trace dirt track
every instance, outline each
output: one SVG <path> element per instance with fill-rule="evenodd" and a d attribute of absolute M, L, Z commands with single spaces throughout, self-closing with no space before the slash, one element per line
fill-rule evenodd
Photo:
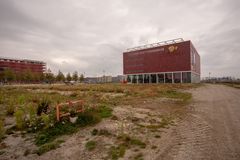
<path fill-rule="evenodd" d="M 158 159 L 189 160 L 201 159 L 208 160 L 235 160 L 240 159 L 240 90 L 222 85 L 207 85 L 196 89 L 192 91 L 193 95 L 193 103 L 189 109 L 191 110 L 187 117 L 177 127 L 172 130 L 170 135 L 165 140 L 165 144 L 164 149 L 159 151 L 159 156 L 155 159 L 160 160 Z"/>

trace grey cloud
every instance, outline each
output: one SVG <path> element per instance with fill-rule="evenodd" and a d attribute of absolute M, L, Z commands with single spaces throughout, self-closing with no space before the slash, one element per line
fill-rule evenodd
<path fill-rule="evenodd" d="M 122 74 L 122 52 L 127 48 L 142 44 L 181 37 L 192 40 L 202 58 L 202 76 L 207 76 L 209 71 L 216 75 L 227 75 L 240 77 L 238 61 L 240 60 L 238 52 L 239 47 L 240 23 L 238 22 L 240 2 L 235 0 L 211 0 L 207 1 L 197 0 L 166 0 L 162 1 L 156 0 L 105 0 L 101 1 L 75 0 L 38 0 L 34 1 L 26 0 L 0 0 L 0 55 L 3 56 L 34 59 L 46 61 L 49 67 L 56 73 L 59 69 L 65 72 L 72 72 L 76 70 L 89 76 L 94 75 L 107 74 Z"/>

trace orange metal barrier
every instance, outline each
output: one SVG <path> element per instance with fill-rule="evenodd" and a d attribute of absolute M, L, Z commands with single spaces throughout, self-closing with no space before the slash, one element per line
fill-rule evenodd
<path fill-rule="evenodd" d="M 61 116 L 62 117 L 68 116 L 70 115 L 69 111 L 68 113 L 61 113 L 61 107 L 65 105 L 69 107 L 73 107 L 74 104 L 79 104 L 79 106 L 76 111 L 77 112 L 79 113 L 84 111 L 83 104 L 83 100 L 80 100 L 76 101 L 69 101 L 66 103 L 61 103 L 56 106 L 56 113 L 57 121 L 60 121 Z"/>

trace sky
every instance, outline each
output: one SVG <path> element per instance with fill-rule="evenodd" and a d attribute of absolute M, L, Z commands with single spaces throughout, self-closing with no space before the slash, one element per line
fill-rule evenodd
<path fill-rule="evenodd" d="M 128 48 L 140 45 L 178 38 L 182 38 L 185 40 L 191 40 L 201 57 L 201 77 L 207 77 L 210 71 L 212 76 L 231 76 L 240 77 L 240 8 L 240 0 L 123 0 L 0 0 L 0 56 L 6 57 L 38 60 L 46 62 L 48 67 L 55 73 L 59 70 L 65 73 L 76 71 L 79 73 L 85 73 L 86 76 L 100 76 L 104 74 L 113 75 L 123 74 L 122 53 Z"/>

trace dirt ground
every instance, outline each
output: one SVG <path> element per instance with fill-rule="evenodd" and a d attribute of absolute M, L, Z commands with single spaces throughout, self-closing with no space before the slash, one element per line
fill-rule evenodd
<path fill-rule="evenodd" d="M 240 90 L 222 85 L 206 85 L 195 90 L 192 90 L 193 96 L 193 102 L 191 106 L 189 106 L 190 112 L 186 118 L 176 127 L 171 130 L 171 134 L 163 138 L 170 143 L 166 143 L 164 149 L 160 151 L 159 156 L 155 159 L 180 160 L 197 160 L 201 159 L 208 160 L 240 160 Z"/>
<path fill-rule="evenodd" d="M 117 136 L 123 133 L 137 138 L 146 143 L 146 147 L 142 148 L 134 146 L 127 150 L 123 158 L 118 158 L 121 160 L 136 159 L 137 155 L 142 154 L 139 159 L 150 160 L 194 160 L 202 159 L 206 160 L 225 159 L 236 160 L 240 158 L 240 90 L 223 85 L 204 85 L 190 90 L 193 95 L 193 101 L 186 107 L 181 106 L 181 108 L 175 104 L 173 99 L 163 98 L 157 98 L 149 100 L 134 106 L 130 105 L 117 106 L 114 108 L 113 115 L 116 115 L 117 119 L 107 119 L 96 125 L 82 129 L 78 132 L 70 136 L 64 136 L 60 138 L 65 141 L 60 148 L 48 152 L 40 156 L 33 154 L 23 155 L 27 151 L 32 152 L 35 148 L 31 136 L 24 137 L 19 133 L 15 133 L 5 139 L 3 144 L 8 144 L 6 153 L 0 156 L 0 159 L 22 159 L 26 160 L 33 159 L 39 160 L 60 159 L 74 160 L 78 159 L 85 160 L 89 159 L 94 160 L 107 159 L 109 148 L 114 145 L 117 145 Z M 165 118 L 168 113 L 171 121 L 171 116 L 173 116 L 173 122 L 165 127 L 148 129 L 146 126 L 156 126 L 163 121 L 163 114 Z M 90 134 L 94 128 L 107 130 L 112 134 L 109 136 L 94 136 Z M 85 144 L 92 139 L 97 142 L 96 150 L 91 151 L 86 151 Z M 176 118 L 174 112 L 180 113 L 182 119 Z"/>

